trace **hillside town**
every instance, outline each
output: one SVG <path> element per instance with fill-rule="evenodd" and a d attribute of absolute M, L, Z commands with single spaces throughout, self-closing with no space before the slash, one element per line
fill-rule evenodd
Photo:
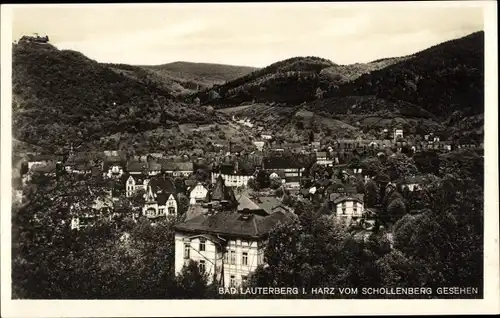
<path fill-rule="evenodd" d="M 234 121 L 255 134 L 252 151 L 244 151 L 250 147 L 229 142 L 215 153 L 203 156 L 204 151 L 192 155 L 174 156 L 158 153 L 130 156 L 122 151 L 78 152 L 72 149 L 63 156 L 31 153 L 25 158 L 22 179 L 23 187 L 27 187 L 34 176 L 48 176 L 57 179 L 62 173 L 102 179 L 109 185 L 109 193 L 95 199 L 89 212 L 83 214 L 73 213 L 69 226 L 76 231 L 93 225 L 98 217 L 108 216 L 113 220 L 131 211 L 134 222 L 143 217 L 153 224 L 161 219 L 175 218 L 175 272 L 179 274 L 189 260 L 197 262 L 200 270 L 208 275 L 210 281 L 226 287 L 245 284 L 250 274 L 260 265 L 265 265 L 264 252 L 267 234 L 278 224 L 290 222 L 297 218 L 295 211 L 298 202 L 312 203 L 326 210 L 326 214 L 350 228 L 362 241 L 383 224 L 382 201 L 366 197 L 366 185 L 371 182 L 376 188 L 376 196 L 387 197 L 396 192 L 417 196 L 421 186 L 427 182 L 425 176 L 417 174 L 404 176 L 381 174 L 362 162 L 368 158 L 383 161 L 399 156 L 412 157 L 423 151 L 430 150 L 444 153 L 463 148 L 479 148 L 483 146 L 467 139 L 450 141 L 438 133 L 425 134 L 418 143 L 408 142 L 402 129 L 394 129 L 387 140 L 344 139 L 315 141 L 302 145 L 274 142 L 272 133 L 250 125 L 248 120 Z M 416 208 L 402 207 L 412 214 L 420 213 Z M 19 196 L 22 203 L 22 189 Z"/>
<path fill-rule="evenodd" d="M 479 299 L 485 297 L 485 229 L 491 222 L 493 200 L 485 199 L 485 129 L 485 33 L 482 29 L 483 17 L 469 19 L 445 9 L 435 17 L 455 19 L 448 31 L 429 28 L 435 43 L 418 41 L 409 35 L 426 14 L 404 27 L 403 19 L 415 19 L 414 10 L 398 11 L 399 23 L 386 23 L 387 18 L 368 10 L 360 14 L 345 14 L 355 24 L 364 15 L 394 30 L 390 32 L 376 30 L 368 24 L 355 25 L 345 35 L 340 26 L 347 22 L 323 3 L 305 26 L 319 28 L 314 37 L 270 35 L 274 32 L 300 33 L 298 20 L 311 13 L 299 9 L 296 16 L 271 7 L 265 14 L 252 5 L 233 15 L 230 10 L 214 10 L 221 16 L 205 27 L 204 20 L 215 17 L 204 9 L 193 15 L 190 10 L 156 7 L 139 23 L 139 6 L 127 13 L 114 8 L 84 11 L 72 13 L 61 7 L 52 14 L 19 14 L 12 20 L 29 22 L 30 30 L 17 27 L 12 44 L 12 138 L 3 150 L 11 151 L 11 211 L 2 215 L 9 218 L 11 299 L 131 299 L 143 301 L 150 299 Z M 249 28 L 226 28 L 234 17 Z M 108 25 L 113 15 L 113 35 L 101 27 Z"/>

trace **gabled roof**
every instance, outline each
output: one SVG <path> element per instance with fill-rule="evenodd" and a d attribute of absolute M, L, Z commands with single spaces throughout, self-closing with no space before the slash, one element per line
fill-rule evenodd
<path fill-rule="evenodd" d="M 336 196 L 336 194 L 331 194 L 330 197 L 330 201 L 331 201 L 335 204 L 337 204 L 346 201 L 356 201 L 362 203 L 364 203 L 363 198 L 363 194 L 357 194 L 347 195 L 349 196 L 344 195 Z"/>
<path fill-rule="evenodd" d="M 263 210 L 262 208 L 253 201 L 247 196 L 245 194 L 241 194 L 237 199 L 238 203 L 238 211 L 245 210 L 245 209 L 252 210 Z"/>

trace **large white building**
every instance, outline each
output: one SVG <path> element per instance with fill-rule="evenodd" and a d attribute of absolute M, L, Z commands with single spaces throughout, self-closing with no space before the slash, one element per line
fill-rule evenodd
<path fill-rule="evenodd" d="M 208 274 L 210 284 L 215 281 L 225 287 L 244 285 L 250 275 L 257 267 L 265 262 L 264 251 L 266 244 L 266 238 L 270 230 L 279 222 L 287 222 L 292 220 L 295 215 L 291 212 L 280 206 L 264 209 L 245 196 L 238 198 L 238 205 L 237 209 L 223 210 L 211 209 L 207 212 L 175 225 L 175 271 L 177 275 L 190 260 L 197 261 L 200 270 Z"/>
<path fill-rule="evenodd" d="M 249 180 L 253 178 L 255 171 L 254 169 L 244 169 L 239 166 L 237 161 L 233 164 L 224 164 L 214 169 L 211 174 L 212 183 L 215 183 L 219 176 L 223 178 L 225 185 L 229 187 L 246 187 Z"/>

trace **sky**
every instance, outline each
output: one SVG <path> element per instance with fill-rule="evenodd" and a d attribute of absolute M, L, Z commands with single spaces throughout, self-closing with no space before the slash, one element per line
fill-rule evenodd
<path fill-rule="evenodd" d="M 141 65 L 154 65 L 179 61 L 202 62 L 263 67 L 280 60 L 297 56 L 317 56 L 329 59 L 338 64 L 362 63 L 382 58 L 408 55 L 445 41 L 464 36 L 483 29 L 483 10 L 481 5 L 462 1 L 449 3 L 425 2 L 392 4 L 388 3 L 243 3 L 107 5 L 34 5 L 14 7 L 12 15 L 12 33 L 14 41 L 25 34 L 49 35 L 51 43 L 60 49 L 76 50 L 97 61 Z"/>

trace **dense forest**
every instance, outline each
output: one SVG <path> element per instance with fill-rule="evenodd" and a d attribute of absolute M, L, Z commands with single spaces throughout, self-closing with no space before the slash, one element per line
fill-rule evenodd
<path fill-rule="evenodd" d="M 135 133 L 163 127 L 168 128 L 183 123 L 205 123 L 212 122 L 211 117 L 202 109 L 193 109 L 176 100 L 166 91 L 152 83 L 145 83 L 117 73 L 109 68 L 94 61 L 77 52 L 57 49 L 51 45 L 31 43 L 13 44 L 13 137 L 55 151 L 74 143 L 95 140 L 114 133 L 122 132 Z"/>
<path fill-rule="evenodd" d="M 351 82 L 329 91 L 324 95 L 330 97 L 360 95 L 375 95 L 382 98 L 394 101 L 404 101 L 418 105 L 440 118 L 445 119 L 455 111 L 459 111 L 465 116 L 477 115 L 484 112 L 484 32 L 480 31 L 462 38 L 445 42 L 415 54 L 414 57 L 364 75 Z"/>
<path fill-rule="evenodd" d="M 222 85 L 215 85 L 213 88 L 204 90 L 194 94 L 191 98 L 199 98 L 202 103 L 206 104 L 226 106 L 233 105 L 238 105 L 244 102 L 254 101 L 261 102 L 281 102 L 285 104 L 296 104 L 314 99 L 318 87 L 320 86 L 326 89 L 329 84 L 326 76 L 320 75 L 321 70 L 334 65 L 331 61 L 317 57 L 295 57 L 289 59 L 277 62 L 244 76 L 228 82 Z"/>

